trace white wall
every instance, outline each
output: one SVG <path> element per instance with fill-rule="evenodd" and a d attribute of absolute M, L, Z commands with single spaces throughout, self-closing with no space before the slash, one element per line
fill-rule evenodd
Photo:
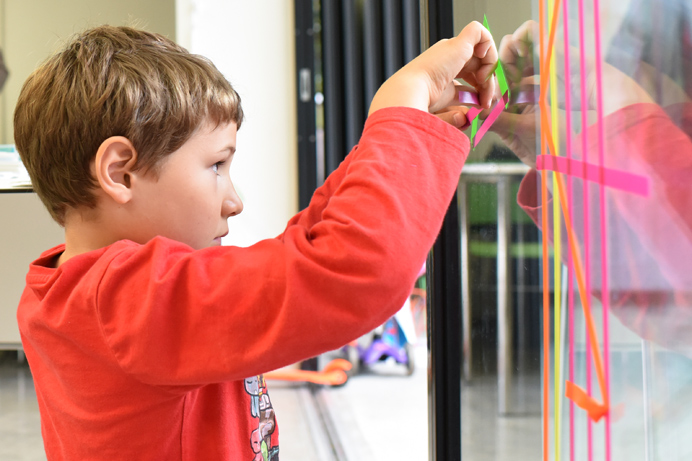
<path fill-rule="evenodd" d="M 178 0 L 178 17 L 179 42 L 195 53 L 204 55 L 212 60 L 240 94 L 246 118 L 238 134 L 237 149 L 231 170 L 234 183 L 244 202 L 244 210 L 242 214 L 229 220 L 230 234 L 224 240 L 224 244 L 247 246 L 261 239 L 273 237 L 282 232 L 288 219 L 297 211 L 297 135 L 295 83 L 294 20 L 293 2 L 284 0 Z M 189 31 L 180 21 L 186 11 L 190 18 Z"/>
<path fill-rule="evenodd" d="M 120 0 L 116 2 L 109 0 L 0 0 L 0 43 L 10 75 L 0 96 L 0 143 L 13 143 L 12 118 L 16 101 L 24 81 L 34 69 L 72 35 L 87 28 L 102 24 L 123 25 L 133 25 L 174 38 L 176 34 L 175 13 L 175 0 Z"/>
<path fill-rule="evenodd" d="M 24 82 L 37 65 L 48 57 L 65 39 L 86 28 L 106 23 L 116 25 L 136 25 L 174 38 L 176 34 L 175 19 L 175 0 L 122 0 L 115 2 L 108 0 L 0 0 L 0 42 L 10 74 L 7 82 L 0 96 L 0 143 L 13 143 L 12 119 L 17 97 Z M 22 290 L 25 271 L 29 263 L 43 251 L 63 241 L 63 230 L 53 221 L 35 194 L 15 193 L 0 194 L 0 297 L 0 350 L 4 347 L 19 347 L 20 339 L 16 321 L 16 309 Z"/>

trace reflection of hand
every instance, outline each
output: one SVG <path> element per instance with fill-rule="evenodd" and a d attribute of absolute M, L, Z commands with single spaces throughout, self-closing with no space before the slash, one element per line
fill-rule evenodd
<path fill-rule="evenodd" d="M 514 112 L 503 111 L 490 128 L 490 131 L 495 132 L 512 152 L 525 164 L 535 169 L 536 161 L 538 113 L 538 106 L 534 104 L 523 104 L 519 107 L 516 106 L 512 108 Z"/>
<path fill-rule="evenodd" d="M 534 63 L 538 62 L 537 56 L 538 50 L 534 45 L 539 26 L 533 21 L 527 21 L 512 34 L 503 37 L 499 49 L 499 55 L 511 90 L 516 90 L 527 84 L 534 85 L 540 78 L 540 70 L 534 68 Z M 499 135 L 509 148 L 513 150 L 520 160 L 530 166 L 535 167 L 537 123 L 536 113 L 538 109 L 535 104 L 514 105 L 511 111 L 503 112 L 490 129 Z M 631 78 L 612 66 L 602 62 L 601 68 L 602 88 L 608 88 L 608 93 L 603 95 L 603 116 L 607 115 L 634 103 L 653 102 L 647 93 Z M 571 110 L 582 110 L 579 50 L 570 48 L 570 78 Z M 597 103 L 596 66 L 593 57 L 585 57 L 585 110 L 595 110 Z M 555 41 L 553 60 L 557 74 L 558 99 L 556 103 L 561 110 L 565 109 L 564 101 L 566 80 L 564 70 L 564 48 L 562 43 Z M 562 132 L 562 126 L 556 129 Z"/>

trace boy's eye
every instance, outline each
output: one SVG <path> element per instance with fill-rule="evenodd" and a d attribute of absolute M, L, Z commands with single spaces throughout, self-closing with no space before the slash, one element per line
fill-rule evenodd
<path fill-rule="evenodd" d="M 220 167 L 226 162 L 223 161 L 221 161 L 216 163 L 212 166 L 212 170 L 217 174 Z"/>

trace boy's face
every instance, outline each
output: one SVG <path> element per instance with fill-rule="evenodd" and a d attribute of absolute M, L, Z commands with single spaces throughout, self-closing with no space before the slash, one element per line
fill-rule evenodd
<path fill-rule="evenodd" d="M 143 242 L 159 235 L 188 244 L 195 249 L 199 249 L 220 244 L 221 237 L 228 233 L 227 219 L 242 212 L 243 205 L 234 188 L 229 172 L 235 150 L 237 128 L 235 122 L 215 127 L 209 124 L 203 124 L 187 142 L 163 161 L 157 178 L 150 174 L 141 182 L 139 192 L 135 198 L 137 202 L 137 223 L 133 223 L 138 237 L 133 240 Z"/>

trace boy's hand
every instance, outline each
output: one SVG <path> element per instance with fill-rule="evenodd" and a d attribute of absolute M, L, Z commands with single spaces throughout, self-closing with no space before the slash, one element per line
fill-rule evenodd
<path fill-rule="evenodd" d="M 460 86 L 454 79 L 460 78 L 473 86 L 478 93 L 481 107 L 490 108 L 495 90 L 495 84 L 492 75 L 497 65 L 498 55 L 492 36 L 479 22 L 472 22 L 464 28 L 457 37 L 438 42 L 393 75 L 380 87 L 371 104 L 369 114 L 381 108 L 398 106 L 411 107 L 433 113 L 442 111 L 449 106 L 460 106 L 457 94 Z"/>

